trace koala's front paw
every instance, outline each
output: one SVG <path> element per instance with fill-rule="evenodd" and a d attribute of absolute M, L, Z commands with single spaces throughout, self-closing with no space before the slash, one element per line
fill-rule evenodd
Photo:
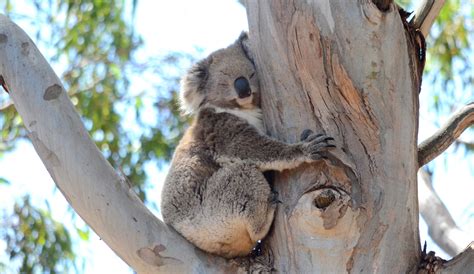
<path fill-rule="evenodd" d="M 322 158 L 326 158 L 321 154 L 324 152 L 336 147 L 336 146 L 330 142 L 335 140 L 333 138 L 323 134 L 314 134 L 311 130 L 307 129 L 302 132 L 301 136 L 302 146 L 304 152 L 307 157 L 312 160 L 318 160 Z"/>

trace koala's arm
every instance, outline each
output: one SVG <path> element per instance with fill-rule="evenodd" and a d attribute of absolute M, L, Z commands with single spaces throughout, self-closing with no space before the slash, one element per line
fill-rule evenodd
<path fill-rule="evenodd" d="M 303 163 L 321 159 L 321 152 L 333 147 L 329 142 L 333 139 L 324 135 L 310 135 L 304 141 L 293 144 L 289 144 L 271 138 L 260 133 L 256 128 L 236 117 L 227 113 L 218 113 L 216 118 L 212 119 L 213 126 L 212 139 L 210 143 L 214 144 L 213 149 L 220 161 L 233 161 L 240 160 L 255 163 L 261 171 L 270 170 L 281 170 L 293 168 Z"/>

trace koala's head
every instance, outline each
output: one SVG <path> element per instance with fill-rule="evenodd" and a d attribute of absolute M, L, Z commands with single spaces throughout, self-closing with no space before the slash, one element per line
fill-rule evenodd
<path fill-rule="evenodd" d="M 216 51 L 206 58 L 200 61 L 191 68 L 181 81 L 181 90 L 180 95 L 181 107 L 186 113 L 191 114 L 196 112 L 201 107 L 207 104 L 223 108 L 244 109 L 250 109 L 259 107 L 260 99 L 257 76 L 253 63 L 250 59 L 248 48 L 248 38 L 246 34 L 242 33 L 238 40 L 234 43 L 226 48 Z"/>

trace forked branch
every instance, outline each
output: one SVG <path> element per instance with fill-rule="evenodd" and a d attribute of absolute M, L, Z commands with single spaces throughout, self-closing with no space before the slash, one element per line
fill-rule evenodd
<path fill-rule="evenodd" d="M 446 0 L 423 0 L 420 4 L 415 12 L 412 22 L 413 26 L 421 31 L 424 37 L 428 37 L 427 36 L 433 24 L 440 12 Z"/>
<path fill-rule="evenodd" d="M 455 257 L 451 260 L 443 264 L 443 268 L 438 272 L 441 273 L 472 273 L 472 272 L 474 268 L 474 242 L 470 242 L 472 243 L 461 253 Z"/>
<path fill-rule="evenodd" d="M 447 253 L 452 256 L 459 254 L 466 246 L 472 238 L 458 227 L 448 210 L 432 186 L 431 177 L 425 169 L 420 169 L 418 172 L 419 205 L 420 213 L 428 226 L 428 232 L 431 238 Z"/>
<path fill-rule="evenodd" d="M 16 109 L 22 118 L 31 140 L 37 152 L 56 184 L 73 208 L 114 251 L 119 256 L 138 273 L 175 272 L 219 272 L 228 263 L 221 259 L 210 257 L 198 250 L 151 214 L 127 184 L 124 178 L 117 173 L 99 151 L 89 136 L 57 76 L 26 33 L 0 13 L 0 74 L 3 80 L 1 84 L 8 87 Z"/>
<path fill-rule="evenodd" d="M 418 162 L 420 168 L 435 158 L 444 151 L 470 126 L 474 124 L 474 102 L 471 102 L 462 108 L 452 116 L 446 124 L 442 127 L 432 136 L 423 142 L 418 147 Z"/>

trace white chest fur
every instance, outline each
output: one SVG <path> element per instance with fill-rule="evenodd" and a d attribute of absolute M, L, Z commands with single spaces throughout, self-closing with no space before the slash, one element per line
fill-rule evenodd
<path fill-rule="evenodd" d="M 217 113 L 226 112 L 236 116 L 247 121 L 250 125 L 254 126 L 261 134 L 265 134 L 262 117 L 262 112 L 260 108 L 248 109 L 227 109 L 218 107 L 214 107 Z"/>

